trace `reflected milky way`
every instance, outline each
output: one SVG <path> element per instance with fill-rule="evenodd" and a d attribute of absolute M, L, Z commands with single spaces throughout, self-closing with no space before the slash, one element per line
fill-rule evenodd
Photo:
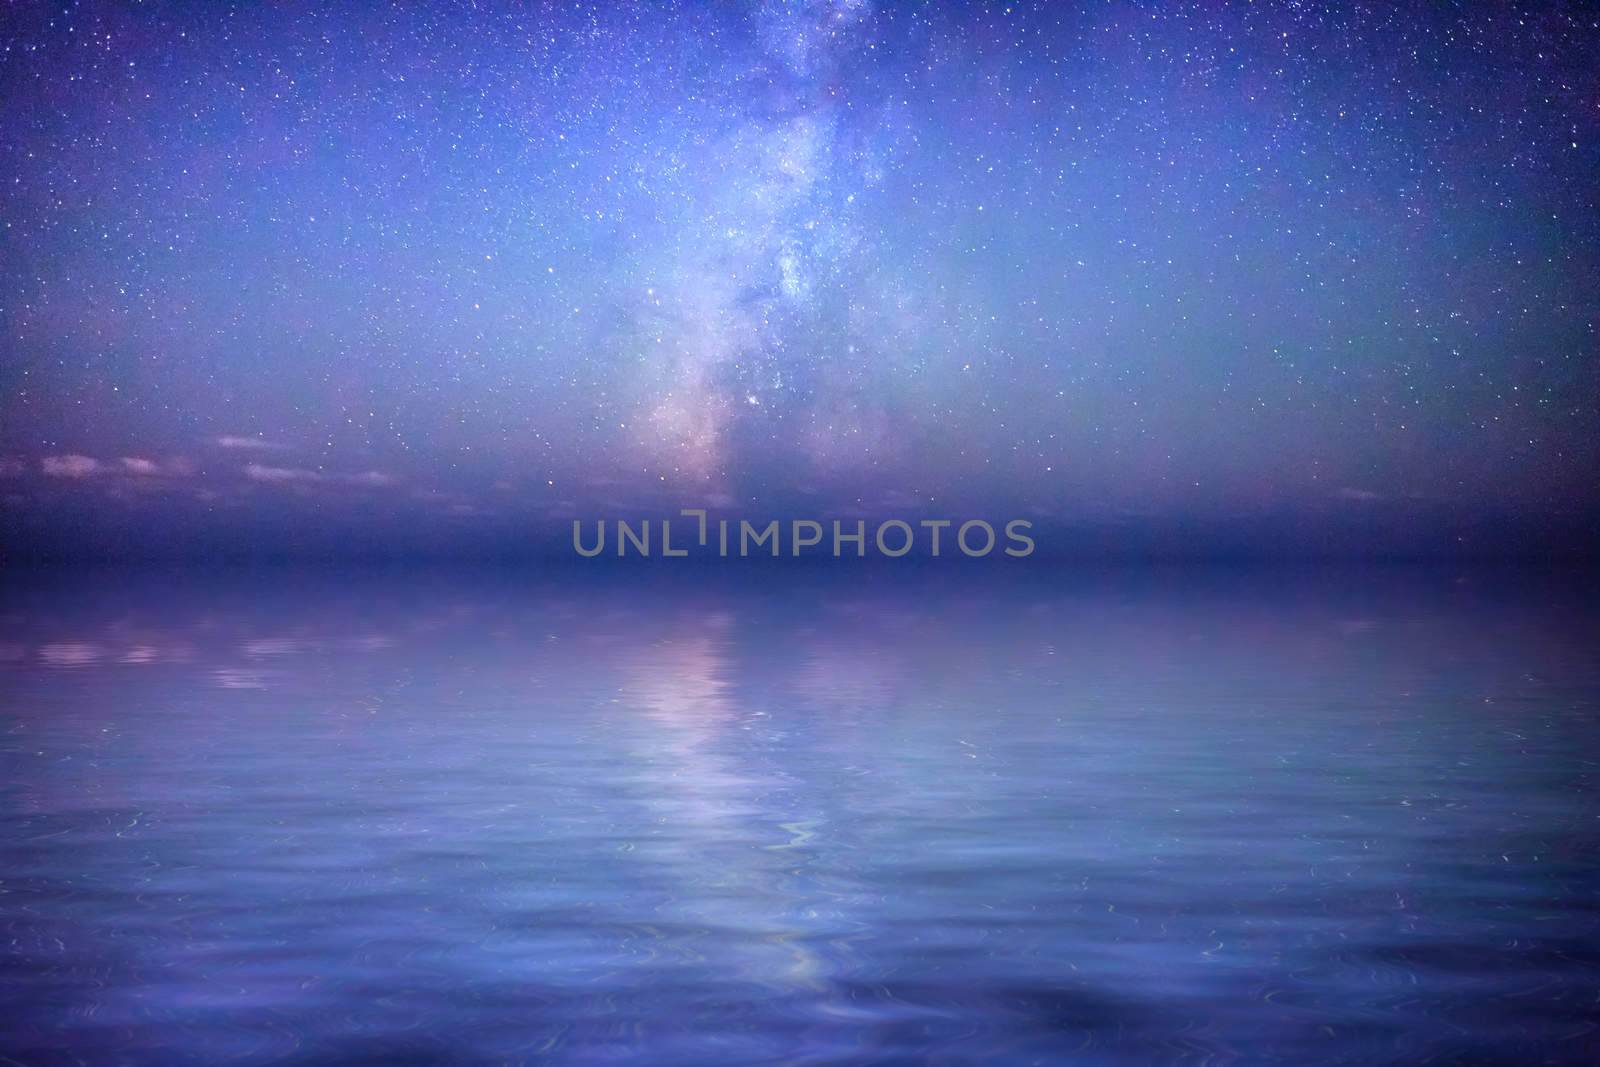
<path fill-rule="evenodd" d="M 1414 572 L 1058 574 L 1053 587 L 975 579 L 903 582 L 803 575 L 761 587 L 702 580 L 516 585 L 503 574 L 316 575 L 297 573 L 56 579 L 12 592 L 4 610 L 3 966 L 0 1033 L 11 1050 L 118 1050 L 138 1062 L 507 1061 L 708 1065 L 759 1062 L 1178 1062 L 1194 1056 L 1256 1062 L 1393 1063 L 1471 1055 L 1521 1062 L 1589 1062 L 1596 957 L 1594 772 L 1597 638 L 1592 593 L 1562 583 Z"/>

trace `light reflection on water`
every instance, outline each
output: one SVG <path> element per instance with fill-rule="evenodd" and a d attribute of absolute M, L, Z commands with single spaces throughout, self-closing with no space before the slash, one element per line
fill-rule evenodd
<path fill-rule="evenodd" d="M 550 585 L 522 575 L 99 575 L 20 582 L 0 603 L 0 705 L 5 773 L 0 844 L 0 1051 L 22 1062 L 512 1062 L 680 1064 L 815 1063 L 1594 1062 L 1600 963 L 1596 901 L 1597 629 L 1592 597 L 1566 581 L 1391 571 L 1328 575 L 1236 572 L 985 580 L 824 574 L 642 584 L 635 574 Z"/>

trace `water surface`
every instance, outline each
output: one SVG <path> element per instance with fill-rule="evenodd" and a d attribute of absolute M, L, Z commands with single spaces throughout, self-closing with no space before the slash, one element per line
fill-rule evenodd
<path fill-rule="evenodd" d="M 1087 574 L 796 574 L 642 580 L 644 572 L 553 582 L 525 573 L 81 573 L 18 579 L 0 602 L 0 1053 L 17 1063 L 552 1063 L 659 1064 L 1582 1063 L 1600 1060 L 1597 764 L 1600 630 L 1589 585 L 1571 578 L 1462 572 L 1230 571 Z"/>

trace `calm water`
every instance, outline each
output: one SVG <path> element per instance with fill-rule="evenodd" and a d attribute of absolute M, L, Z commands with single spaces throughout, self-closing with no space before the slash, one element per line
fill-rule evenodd
<path fill-rule="evenodd" d="M 1600 637 L 1593 586 L 1570 579 L 1436 572 L 1044 574 L 1027 579 L 813 575 L 639 583 L 638 574 L 551 585 L 526 574 L 92 574 L 12 581 L 0 604 L 0 1063 L 479 1063 L 722 1064 L 1581 1063 L 1600 1061 Z"/>

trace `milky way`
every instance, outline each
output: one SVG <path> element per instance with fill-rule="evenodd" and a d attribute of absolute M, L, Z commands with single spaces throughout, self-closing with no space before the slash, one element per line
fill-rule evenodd
<path fill-rule="evenodd" d="M 1098 531 L 1255 529 L 1358 548 L 1559 540 L 1597 513 L 1600 22 L 1571 5 L 1322 11 L 1311 5 L 883 5 L 807 2 L 713 5 L 140 6 L 13 6 L 3 33 L 0 480 L 12 546 L 102 549 L 156 539 L 211 547 L 290 546 L 305 536 L 448 548 L 562 529 L 574 517 L 692 507 L 908 517 L 973 513 Z"/>

